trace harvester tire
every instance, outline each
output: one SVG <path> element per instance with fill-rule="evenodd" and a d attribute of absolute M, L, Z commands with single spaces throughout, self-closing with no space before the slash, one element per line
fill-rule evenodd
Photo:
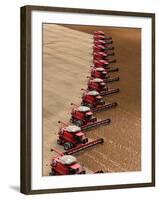
<path fill-rule="evenodd" d="M 59 138 L 57 141 L 58 146 L 59 145 L 63 144 L 62 143 L 62 142 Z"/>
<path fill-rule="evenodd" d="M 53 171 L 49 173 L 49 176 L 53 176 L 57 174 L 55 173 L 57 172 Z"/>
<path fill-rule="evenodd" d="M 67 142 L 65 143 L 64 144 L 64 150 L 68 150 L 72 148 L 72 147 L 71 143 Z"/>
<path fill-rule="evenodd" d="M 84 123 L 80 120 L 78 120 L 74 122 L 76 126 L 81 127 L 83 124 Z"/>

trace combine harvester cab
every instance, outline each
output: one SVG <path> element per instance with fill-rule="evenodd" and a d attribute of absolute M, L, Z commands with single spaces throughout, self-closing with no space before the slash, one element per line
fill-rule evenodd
<path fill-rule="evenodd" d="M 107 69 L 106 69 L 102 67 L 96 67 L 98 68 L 93 67 L 91 70 L 91 77 L 95 78 L 99 78 L 103 80 L 108 79 L 110 77 Z"/>
<path fill-rule="evenodd" d="M 68 175 L 81 174 L 85 174 L 86 172 L 84 168 L 78 163 L 76 158 L 74 156 L 70 155 L 65 155 L 65 154 L 60 152 L 55 149 L 51 149 L 51 151 L 55 151 L 59 155 L 53 158 L 52 159 L 50 166 L 51 166 L 51 171 L 49 175 L 51 176 L 56 175 Z"/>
<path fill-rule="evenodd" d="M 108 45 L 95 45 L 94 43 L 93 48 L 93 52 L 106 52 L 112 50 L 114 50 L 114 47 L 110 45 L 106 44 Z"/>
<path fill-rule="evenodd" d="M 102 60 L 107 59 L 107 57 L 115 55 L 116 54 L 112 51 L 107 51 L 109 52 L 93 52 L 93 60 Z"/>
<path fill-rule="evenodd" d="M 77 126 L 81 127 L 82 132 L 83 131 L 86 131 L 92 128 L 93 128 L 103 125 L 109 125 L 111 121 L 109 118 L 102 120 L 98 120 L 97 122 L 97 118 L 93 116 L 93 112 L 92 111 L 89 107 L 85 106 L 78 106 L 72 103 L 72 105 L 76 106 L 73 108 L 72 109 L 71 113 L 71 117 L 70 121 Z"/>
<path fill-rule="evenodd" d="M 95 91 L 90 91 L 83 93 L 81 106 L 82 105 L 90 107 L 93 112 L 98 112 L 103 110 L 107 110 L 113 108 L 117 106 L 117 102 L 110 103 L 106 104 L 105 101 L 104 101 L 102 96 L 100 96 L 99 92 Z"/>
<path fill-rule="evenodd" d="M 52 158 L 50 166 L 51 168 L 51 172 L 49 174 L 50 176 L 61 175 L 75 175 L 86 174 L 86 170 L 79 164 L 76 158 L 77 157 L 75 157 L 71 155 L 80 151 L 83 150 L 82 147 L 74 149 L 64 152 L 59 152 L 57 149 L 53 148 L 50 150 L 55 152 L 59 155 L 57 156 Z M 104 173 L 103 170 L 100 170 L 93 172 L 93 174 L 100 173 Z M 96 144 L 99 143 L 103 143 L 102 139 L 98 139 L 97 141 L 96 139 Z M 92 144 L 88 144 L 91 146 L 93 146 L 93 142 Z M 95 146 L 95 141 L 94 144 Z"/>
<path fill-rule="evenodd" d="M 95 90 L 102 96 L 107 96 L 113 94 L 115 94 L 119 92 L 119 88 L 113 89 L 108 89 L 108 87 L 104 81 L 102 79 L 98 78 L 92 78 L 94 79 L 90 79 L 88 82 L 88 90 Z"/>
<path fill-rule="evenodd" d="M 102 40 L 107 41 L 108 40 L 112 40 L 112 37 L 106 36 L 104 32 L 102 31 L 95 31 L 93 34 L 94 41 L 95 40 Z"/>
<path fill-rule="evenodd" d="M 72 148 L 81 144 L 86 144 L 88 141 L 88 139 L 82 131 L 81 133 L 81 128 L 77 126 L 73 125 L 68 125 L 64 127 L 62 127 L 60 128 L 58 134 L 59 137 L 57 141 L 57 144 L 64 146 L 64 149 L 67 150 Z M 59 121 L 60 123 L 64 124 L 63 122 Z"/>
<path fill-rule="evenodd" d="M 97 68 L 98 67 L 102 67 L 106 69 L 110 69 L 107 71 L 113 70 L 115 70 L 110 72 L 115 72 L 120 70 L 117 68 L 113 68 L 109 67 L 109 64 L 117 62 L 116 61 L 116 59 L 110 59 L 106 58 L 108 59 L 93 59 L 94 66 Z"/>
<path fill-rule="evenodd" d="M 117 67 L 112 67 L 108 66 L 112 63 L 115 63 L 116 61 L 115 57 L 114 59 L 107 58 L 108 56 L 109 55 L 114 54 L 112 53 L 108 53 L 106 54 L 107 56 L 104 56 L 105 53 L 101 52 L 94 52 L 93 55 L 93 63 L 95 68 L 103 68 L 107 70 L 107 72 L 111 73 L 114 72 L 118 72 L 119 70 L 119 68 Z"/>
<path fill-rule="evenodd" d="M 90 107 L 91 108 L 98 107 L 96 106 L 101 106 L 105 104 L 105 102 L 102 97 L 103 96 L 100 96 L 99 92 L 98 92 L 94 90 L 90 91 L 87 91 L 83 93 L 82 97 L 82 101 L 81 105 Z"/>
<path fill-rule="evenodd" d="M 93 113 L 89 107 L 85 106 L 76 106 L 76 107 L 72 109 L 71 114 L 71 122 L 80 127 L 89 123 L 93 123 L 97 121 L 97 118 L 93 116 Z"/>
<path fill-rule="evenodd" d="M 93 67 L 91 70 L 91 77 L 94 78 L 98 78 L 102 79 L 105 83 L 109 83 L 117 81 L 119 81 L 119 77 L 116 77 L 110 78 L 109 73 L 109 69 L 105 69 L 104 67 Z"/>
<path fill-rule="evenodd" d="M 97 39 L 99 40 L 94 40 L 94 45 L 99 46 L 97 45 L 102 45 L 107 47 L 108 44 L 112 44 L 114 42 L 110 39 L 111 40 L 107 40 Z"/>
<path fill-rule="evenodd" d="M 92 78 L 94 79 L 89 79 L 88 84 L 88 90 L 95 90 L 99 92 L 100 93 L 102 91 L 107 91 L 108 90 L 108 86 L 106 84 L 102 79 L 98 78 Z"/>

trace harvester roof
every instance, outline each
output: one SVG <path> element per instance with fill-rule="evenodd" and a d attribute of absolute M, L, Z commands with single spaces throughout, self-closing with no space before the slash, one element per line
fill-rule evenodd
<path fill-rule="evenodd" d="M 105 71 L 105 69 L 103 68 L 96 68 L 96 71 Z"/>
<path fill-rule="evenodd" d="M 96 78 L 91 80 L 93 82 L 95 82 L 99 83 L 103 82 L 103 80 L 99 78 Z"/>
<path fill-rule="evenodd" d="M 102 31 L 95 31 L 92 33 L 97 34 L 104 34 L 104 32 Z"/>
<path fill-rule="evenodd" d="M 98 52 L 95 54 L 105 55 L 107 53 L 103 52 Z M 100 39 L 100 41 L 101 41 L 101 40 Z"/>
<path fill-rule="evenodd" d="M 95 96 L 99 95 L 99 92 L 98 92 L 94 90 L 92 91 L 87 92 L 87 95 Z"/>
<path fill-rule="evenodd" d="M 73 125 L 68 126 L 66 127 L 66 131 L 74 133 L 77 132 L 81 131 L 81 128 L 77 126 Z"/>
<path fill-rule="evenodd" d="M 60 157 L 59 158 L 59 162 L 65 165 L 69 165 L 77 162 L 76 158 L 74 156 L 68 155 L 64 155 Z"/>
<path fill-rule="evenodd" d="M 79 111 L 84 112 L 90 111 L 90 108 L 86 106 L 79 106 L 78 109 Z"/>

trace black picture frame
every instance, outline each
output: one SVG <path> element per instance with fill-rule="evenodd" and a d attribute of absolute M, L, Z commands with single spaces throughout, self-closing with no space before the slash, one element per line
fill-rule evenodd
<path fill-rule="evenodd" d="M 21 8 L 21 68 L 21 153 L 20 158 L 21 156 L 20 168 L 21 172 L 21 176 L 20 191 L 25 194 L 39 194 L 48 193 L 71 192 L 79 191 L 98 190 L 114 189 L 127 188 L 146 187 L 155 186 L 155 14 L 151 13 L 128 12 L 118 11 L 97 10 L 85 9 L 65 8 L 38 6 L 25 6 Z M 31 13 L 33 10 L 40 11 L 47 11 L 52 12 L 50 11 L 62 12 L 83 13 L 103 15 L 129 16 L 146 17 L 152 18 L 152 80 L 152 145 L 152 161 L 151 165 L 152 169 L 152 181 L 149 183 L 123 184 L 125 185 L 114 185 L 104 186 L 106 185 L 98 186 L 85 187 L 69 188 L 52 189 L 38 190 L 32 190 L 31 185 L 31 111 L 32 107 L 31 102 L 31 45 Z"/>

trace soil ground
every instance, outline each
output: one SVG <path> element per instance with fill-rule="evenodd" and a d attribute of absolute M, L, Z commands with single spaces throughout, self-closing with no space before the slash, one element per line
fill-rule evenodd
<path fill-rule="evenodd" d="M 102 169 L 106 172 L 117 172 L 136 171 L 141 170 L 141 59 L 141 30 L 139 29 L 124 28 L 83 26 L 67 25 L 44 24 L 43 27 L 43 175 L 47 176 L 51 170 L 49 165 L 52 157 L 57 155 L 49 150 L 54 147 L 62 151 L 64 149 L 56 144 L 58 130 L 59 126 L 57 122 L 59 120 L 69 122 L 71 108 L 70 103 L 73 102 L 79 105 L 82 93 L 81 88 L 86 88 L 87 80 L 86 76 L 89 75 L 90 67 L 92 60 L 92 32 L 95 30 L 101 30 L 113 38 L 113 45 L 115 48 L 115 58 L 117 59 L 117 63 L 111 66 L 118 66 L 120 70 L 118 73 L 113 73 L 112 76 L 120 75 L 120 81 L 109 84 L 109 88 L 120 88 L 120 92 L 121 93 L 104 98 L 106 102 L 111 102 L 115 101 L 119 104 L 117 108 L 101 112 L 95 115 L 99 119 L 111 118 L 112 122 L 110 126 L 104 126 L 92 130 L 86 133 L 87 137 L 91 139 L 95 139 L 98 137 L 103 137 L 105 141 L 102 145 L 98 145 L 92 148 L 79 153 L 75 155 L 80 163 L 90 171 L 94 171 Z"/>

